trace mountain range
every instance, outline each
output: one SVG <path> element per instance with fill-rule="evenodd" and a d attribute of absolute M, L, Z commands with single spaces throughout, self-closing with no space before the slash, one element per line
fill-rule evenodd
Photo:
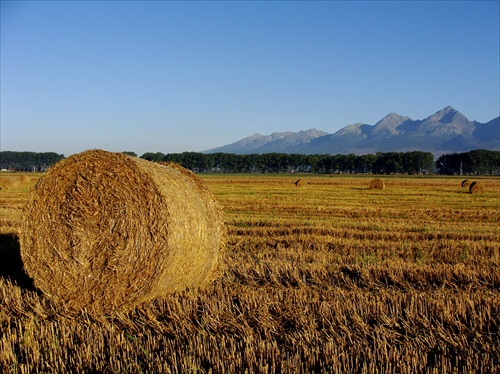
<path fill-rule="evenodd" d="M 265 153 L 277 152 L 281 153 L 316 154 L 374 154 L 378 152 L 386 152 L 425 151 L 430 152 L 437 156 L 444 154 L 466 152 L 477 149 L 500 150 L 500 116 L 486 123 L 468 120 L 465 116 L 450 106 L 448 106 L 423 120 L 413 120 L 406 116 L 390 113 L 374 125 L 359 123 L 348 125 L 333 134 L 313 129 L 296 132 L 279 132 L 268 135 L 255 134 L 230 144 L 207 150 L 201 153 L 215 153 L 219 152 L 240 154 Z"/>

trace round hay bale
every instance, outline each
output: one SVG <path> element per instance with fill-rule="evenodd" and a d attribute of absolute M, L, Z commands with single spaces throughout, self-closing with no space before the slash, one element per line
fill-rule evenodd
<path fill-rule="evenodd" d="M 43 176 L 32 191 L 23 212 L 20 240 L 24 267 L 38 289 L 57 302 L 63 303 L 70 309 L 86 308 L 90 311 L 103 312 L 131 309 L 141 303 L 174 292 L 202 286 L 213 280 L 218 272 L 225 236 L 221 210 L 201 180 L 185 169 L 169 167 L 119 153 L 92 150 L 66 158 L 55 165 Z"/>
<path fill-rule="evenodd" d="M 469 180 L 464 180 L 463 182 L 462 180 L 461 186 L 464 188 L 469 188 L 471 183 L 473 182 Z"/>
<path fill-rule="evenodd" d="M 308 183 L 305 180 L 299 179 L 294 182 L 292 183 L 294 183 L 296 187 L 302 187 L 306 185 Z"/>
<path fill-rule="evenodd" d="M 483 194 L 485 190 L 484 184 L 479 181 L 475 181 L 471 183 L 469 187 L 469 192 L 472 194 Z"/>
<path fill-rule="evenodd" d="M 385 183 L 380 179 L 373 179 L 370 184 L 370 189 L 374 189 L 381 190 L 385 189 Z"/>

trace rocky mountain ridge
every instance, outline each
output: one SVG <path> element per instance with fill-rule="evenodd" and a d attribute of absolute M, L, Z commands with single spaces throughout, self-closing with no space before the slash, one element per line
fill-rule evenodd
<path fill-rule="evenodd" d="M 408 117 L 393 113 L 388 114 L 374 125 L 359 123 L 348 125 L 333 134 L 314 129 L 296 132 L 283 132 L 266 135 L 255 134 L 234 143 L 202 152 L 213 153 L 220 152 L 242 154 L 279 152 L 284 153 L 319 154 L 364 154 L 395 151 L 400 152 L 417 150 L 430 152 L 437 156 L 447 153 L 467 152 L 476 149 L 500 150 L 500 116 L 484 124 L 470 120 L 450 106 L 448 106 L 423 120 L 413 120 Z"/>

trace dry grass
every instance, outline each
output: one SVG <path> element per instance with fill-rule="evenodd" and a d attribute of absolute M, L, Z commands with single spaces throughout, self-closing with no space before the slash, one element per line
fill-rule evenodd
<path fill-rule="evenodd" d="M 219 209 L 212 196 L 197 177 L 179 169 L 160 165 L 122 154 L 93 150 L 69 157 L 52 167 L 34 188 L 24 211 L 20 240 L 22 257 L 26 271 L 34 280 L 36 287 L 66 308 L 77 310 L 83 308 L 100 313 L 130 309 L 143 302 L 169 293 L 203 285 L 212 279 L 221 254 L 223 227 Z"/>
<path fill-rule="evenodd" d="M 99 318 L 83 312 L 75 316 L 64 313 L 49 299 L 29 288 L 16 285 L 20 278 L 12 275 L 0 276 L 0 372 L 103 372 L 156 373 L 215 372 L 290 373 L 304 372 L 327 373 L 494 373 L 500 363 L 500 238 L 498 202 L 500 179 L 480 179 L 487 188 L 482 195 L 472 195 L 462 190 L 456 178 L 416 177 L 385 177 L 389 190 L 367 191 L 367 177 L 307 177 L 308 185 L 303 188 L 289 188 L 297 176 L 264 176 L 212 175 L 203 177 L 205 184 L 223 205 L 228 229 L 228 247 L 224 276 L 201 292 L 183 292 L 143 304 L 133 311 L 107 318 Z M 15 235 L 7 241 L 12 252 L 16 249 Z"/>
<path fill-rule="evenodd" d="M 15 179 L 16 188 L 4 188 L 0 189 L 0 233 L 14 233 L 19 234 L 22 206 L 26 203 L 30 189 L 34 186 L 40 177 L 41 173 L 22 173 L 6 172 L 4 173 L 0 173 L 0 185 L 11 184 L 10 180 Z"/>
<path fill-rule="evenodd" d="M 11 190 L 19 188 L 19 187 L 21 183 L 21 179 L 16 177 L 11 177 L 7 178 L 1 178 L 1 182 L 0 189 Z"/>

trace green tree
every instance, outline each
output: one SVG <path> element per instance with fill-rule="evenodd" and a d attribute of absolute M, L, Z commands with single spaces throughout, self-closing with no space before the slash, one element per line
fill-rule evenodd
<path fill-rule="evenodd" d="M 137 154 L 135 152 L 129 151 L 125 151 L 121 153 L 134 157 L 137 157 Z"/>
<path fill-rule="evenodd" d="M 376 156 L 372 154 L 365 154 L 367 155 L 362 155 L 357 157 L 355 164 L 355 171 L 358 173 L 372 173 L 376 160 Z"/>
<path fill-rule="evenodd" d="M 410 174 L 417 174 L 428 173 L 432 172 L 434 165 L 434 159 L 432 153 L 428 152 L 416 151 L 408 152 L 402 154 L 403 172 Z"/>

